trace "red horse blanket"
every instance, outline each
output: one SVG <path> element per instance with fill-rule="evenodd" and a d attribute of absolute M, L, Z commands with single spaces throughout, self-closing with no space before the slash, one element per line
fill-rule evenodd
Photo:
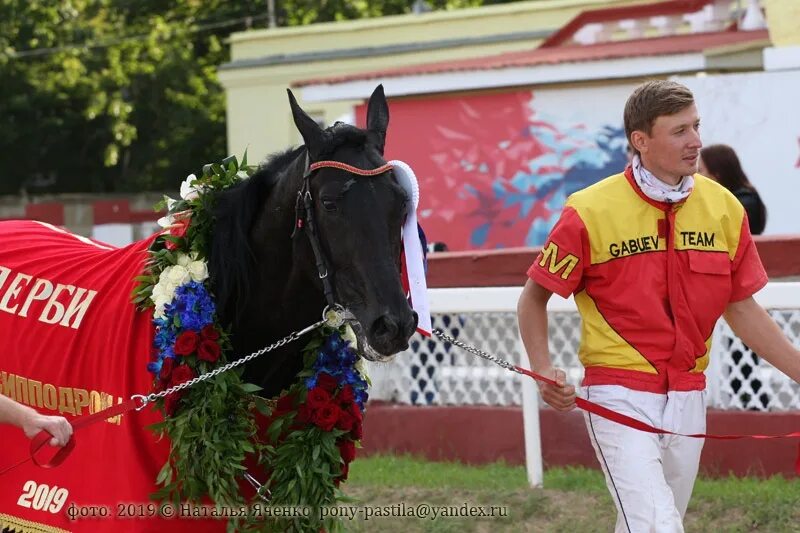
<path fill-rule="evenodd" d="M 149 313 L 138 312 L 129 299 L 135 278 L 141 271 L 150 239 L 119 249 L 79 237 L 49 225 L 30 221 L 0 222 L 0 392 L 45 414 L 60 414 L 68 418 L 91 414 L 133 395 L 151 392 L 151 377 L 146 368 L 152 349 L 153 330 Z M 0 526 L 16 531 L 54 531 L 97 532 L 224 531 L 225 520 L 176 520 L 177 515 L 166 521 L 147 497 L 156 490 L 155 480 L 168 455 L 169 443 L 165 440 L 158 442 L 147 426 L 160 420 L 160 415 L 150 408 L 85 427 L 77 433 L 77 447 L 60 467 L 45 470 L 29 462 L 0 476 Z M 0 470 L 29 455 L 29 440 L 17 429 L 5 425 L 0 428 Z"/>

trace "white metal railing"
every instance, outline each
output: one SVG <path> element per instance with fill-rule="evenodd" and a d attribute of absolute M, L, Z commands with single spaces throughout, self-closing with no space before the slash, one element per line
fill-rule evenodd
<path fill-rule="evenodd" d="M 505 370 L 449 344 L 415 335 L 408 350 L 400 354 L 390 363 L 372 363 L 369 368 L 372 383 L 371 398 L 416 405 L 523 405 L 529 480 L 534 485 L 541 485 L 541 460 L 538 424 L 538 392 L 533 380 Z M 521 287 L 431 289 L 429 293 L 434 325 L 456 338 L 512 362 L 528 367 L 527 357 L 518 334 L 516 307 Z M 800 387 L 751 352 L 731 331 L 723 319 L 716 327 L 709 368 L 706 372 L 711 406 L 723 409 L 777 410 L 800 409 Z M 547 307 L 550 312 L 549 328 L 551 356 L 555 365 L 566 370 L 569 382 L 578 385 L 584 373 L 576 354 L 580 337 L 580 320 L 573 300 L 554 296 Z M 800 346 L 800 283 L 772 282 L 755 295 L 756 300 L 767 309 L 793 343 Z"/>

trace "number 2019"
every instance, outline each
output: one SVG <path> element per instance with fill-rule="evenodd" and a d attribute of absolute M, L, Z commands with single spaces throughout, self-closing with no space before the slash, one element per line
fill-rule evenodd
<path fill-rule="evenodd" d="M 23 485 L 23 493 L 18 500 L 17 504 L 23 507 L 47 511 L 51 513 L 58 513 L 62 508 L 68 496 L 67 489 L 54 486 L 52 488 L 45 484 L 38 484 L 30 479 Z"/>

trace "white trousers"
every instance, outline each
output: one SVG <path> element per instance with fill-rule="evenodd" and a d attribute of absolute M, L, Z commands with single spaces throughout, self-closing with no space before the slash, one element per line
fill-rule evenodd
<path fill-rule="evenodd" d="M 591 441 L 605 476 L 607 486 L 617 507 L 616 533 L 666 533 L 683 532 L 683 519 L 695 482 L 704 440 L 668 435 L 658 435 L 639 431 L 585 412 L 584 416 Z M 660 394 L 637 391 L 614 385 L 599 385 L 580 388 L 580 394 L 583 398 L 662 429 L 688 434 L 705 433 L 706 427 L 705 391 L 672 392 Z"/>

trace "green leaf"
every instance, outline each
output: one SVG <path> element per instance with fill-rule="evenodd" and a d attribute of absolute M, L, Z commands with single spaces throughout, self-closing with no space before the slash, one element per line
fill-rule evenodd
<path fill-rule="evenodd" d="M 242 384 L 241 389 L 246 393 L 254 393 L 262 390 L 262 387 L 259 386 L 255 384 L 249 383 L 246 383 Z"/>

